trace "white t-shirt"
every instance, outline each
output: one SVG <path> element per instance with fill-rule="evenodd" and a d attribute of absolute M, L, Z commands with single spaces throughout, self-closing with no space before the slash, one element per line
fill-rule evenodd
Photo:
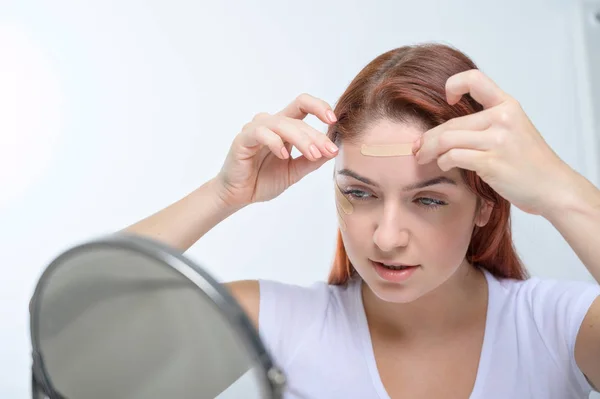
<path fill-rule="evenodd" d="M 587 398 L 592 388 L 574 360 L 574 347 L 578 331 L 584 317 L 592 302 L 600 293 L 600 285 L 585 282 L 546 280 L 534 277 L 524 281 L 497 278 L 485 270 L 489 295 L 484 341 L 475 384 L 470 399 L 554 399 Z M 378 373 L 363 305 L 360 287 L 361 279 L 355 278 L 347 286 L 334 286 L 321 282 L 305 287 L 264 280 L 260 281 L 259 333 L 275 362 L 286 373 L 290 390 L 299 394 L 287 393 L 285 399 L 300 398 L 389 399 Z"/>

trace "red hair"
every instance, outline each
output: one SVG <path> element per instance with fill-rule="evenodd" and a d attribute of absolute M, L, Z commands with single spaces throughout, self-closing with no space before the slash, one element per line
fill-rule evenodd
<path fill-rule="evenodd" d="M 380 55 L 364 67 L 349 85 L 338 101 L 334 111 L 338 119 L 337 123 L 329 126 L 327 134 L 330 139 L 339 144 L 345 142 L 357 142 L 361 133 L 369 124 L 382 119 L 388 119 L 402 123 L 415 123 L 427 130 L 454 118 L 482 111 L 483 107 L 466 94 L 457 104 L 450 106 L 446 100 L 445 85 L 448 78 L 460 72 L 477 68 L 473 61 L 460 51 L 442 44 L 427 43 L 418 45 L 400 47 Z M 466 255 L 468 261 L 486 269 L 495 276 L 505 278 L 526 279 L 528 275 L 513 246 L 510 221 L 511 204 L 497 193 L 472 171 L 460 170 L 467 185 L 479 198 L 494 205 L 489 221 L 484 227 L 475 227 Z M 356 272 L 347 255 L 340 231 L 338 229 L 337 246 L 332 268 L 328 280 L 329 284 L 344 285 Z"/>

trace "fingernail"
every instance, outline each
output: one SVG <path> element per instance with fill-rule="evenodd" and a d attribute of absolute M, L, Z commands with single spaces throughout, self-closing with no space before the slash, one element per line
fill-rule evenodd
<path fill-rule="evenodd" d="M 338 147 L 333 143 L 327 143 L 326 147 L 330 152 L 334 153 L 338 151 Z"/>
<path fill-rule="evenodd" d="M 413 143 L 412 152 L 416 155 L 421 146 L 421 143 L 422 139 L 420 138 Z"/>
<path fill-rule="evenodd" d="M 338 120 L 333 112 L 334 111 L 328 110 L 327 112 L 327 116 L 330 121 L 330 122 L 334 123 Z"/>
<path fill-rule="evenodd" d="M 289 154 L 286 148 L 282 146 L 281 153 L 284 159 L 287 159 L 289 156 Z"/>
<path fill-rule="evenodd" d="M 311 144 L 310 149 L 311 154 L 316 158 L 321 158 L 322 154 L 321 153 L 318 149 L 314 144 Z"/>

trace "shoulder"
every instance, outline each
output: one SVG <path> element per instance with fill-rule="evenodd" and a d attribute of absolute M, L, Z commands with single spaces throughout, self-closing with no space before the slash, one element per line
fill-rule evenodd
<path fill-rule="evenodd" d="M 581 310 L 585 313 L 593 301 L 600 293 L 600 286 L 594 282 L 552 279 L 536 277 L 531 277 L 525 280 L 504 279 L 491 276 L 491 281 L 498 287 L 497 294 L 512 305 L 530 311 L 535 315 L 542 316 L 549 313 L 555 315 L 561 312 Z"/>
<path fill-rule="evenodd" d="M 313 318 L 317 315 L 325 315 L 329 308 L 338 307 L 344 307 L 348 306 L 348 302 L 352 297 L 352 292 L 353 282 L 343 285 L 332 285 L 322 281 L 315 282 L 306 286 L 269 280 L 258 280 L 258 285 L 260 294 L 259 305 L 259 326 L 261 320 L 267 320 L 269 317 L 283 313 L 288 314 L 293 314 L 294 318 L 300 323 L 304 322 L 303 317 L 308 317 Z"/>
<path fill-rule="evenodd" d="M 600 286 L 594 282 L 561 280 L 536 277 L 531 277 L 525 280 L 504 279 L 491 276 L 489 280 L 495 286 L 492 292 L 503 305 L 505 309 L 514 311 L 517 316 L 530 316 L 532 320 L 547 327 L 552 324 L 558 327 L 571 328 L 570 334 L 577 331 L 571 331 L 578 328 L 592 303 L 600 293 Z"/>
<path fill-rule="evenodd" d="M 305 347 L 320 341 L 321 334 L 329 328 L 328 323 L 334 322 L 330 315 L 338 313 L 339 307 L 346 307 L 348 302 L 345 298 L 350 298 L 350 285 L 340 286 L 331 285 L 325 282 L 316 282 L 306 286 L 267 280 L 258 280 L 260 293 L 258 321 L 258 331 L 266 346 L 275 358 L 276 362 L 283 367 L 289 365 L 297 354 Z"/>
<path fill-rule="evenodd" d="M 574 281 L 534 277 L 522 281 L 516 280 L 491 277 L 491 283 L 495 292 L 495 299 L 499 304 L 503 321 L 515 324 L 520 339 L 527 336 L 539 337 L 550 349 L 565 357 L 572 359 L 577 338 L 585 318 L 595 301 L 600 295 L 600 286 L 596 282 Z"/>
<path fill-rule="evenodd" d="M 496 303 L 498 326 L 506 334 L 505 339 L 514 339 L 523 348 L 527 347 L 530 353 L 535 353 L 530 357 L 539 360 L 547 355 L 546 369 L 552 364 L 561 369 L 561 375 L 567 376 L 583 392 L 589 392 L 591 387 L 575 359 L 576 344 L 580 346 L 580 331 L 584 331 L 585 320 L 600 294 L 600 286 L 594 282 L 561 280 L 535 277 L 524 280 L 502 279 L 490 276 L 491 299 Z"/>
<path fill-rule="evenodd" d="M 261 316 L 264 324 L 270 315 L 276 315 L 282 312 L 292 312 L 299 321 L 303 313 L 313 314 L 326 311 L 330 304 L 334 306 L 344 306 L 345 299 L 349 294 L 350 285 L 338 286 L 330 285 L 325 282 L 316 282 L 307 286 L 264 279 L 257 280 L 242 280 L 230 282 L 223 284 L 242 307 L 256 327 L 260 327 Z"/>
<path fill-rule="evenodd" d="M 273 328 L 269 324 L 274 320 L 287 320 L 288 324 L 300 328 L 309 324 L 318 316 L 324 316 L 329 306 L 332 294 L 335 290 L 335 287 L 329 285 L 325 282 L 316 282 L 306 286 L 269 280 L 262 279 L 257 282 L 259 289 L 259 304 L 258 325 L 259 329 Z"/>

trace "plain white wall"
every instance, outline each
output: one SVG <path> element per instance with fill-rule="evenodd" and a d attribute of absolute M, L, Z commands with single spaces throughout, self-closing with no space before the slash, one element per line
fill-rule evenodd
<path fill-rule="evenodd" d="M 424 41 L 448 42 L 464 51 L 504 89 L 518 99 L 553 148 L 573 167 L 595 181 L 598 166 L 588 98 L 578 3 L 566 0 L 444 1 L 378 1 L 367 7 L 365 1 L 306 1 L 299 3 L 264 0 L 250 2 L 146 1 L 98 1 L 4 2 L 0 3 L 0 257 L 3 275 L 0 279 L 0 398 L 28 397 L 30 354 L 27 305 L 38 277 L 46 265 L 63 250 L 86 239 L 120 229 L 181 198 L 217 173 L 231 142 L 243 124 L 259 111 L 275 112 L 304 91 L 333 103 L 356 73 L 375 56 L 394 47 Z M 220 279 L 269 278 L 306 285 L 326 278 L 334 248 L 336 221 L 330 178 L 331 162 L 272 202 L 250 206 L 215 228 L 187 253 Z M 588 273 L 556 231 L 545 220 L 515 211 L 514 228 L 517 249 L 534 275 L 570 279 L 591 279 Z M 323 131 L 324 125 L 310 117 L 309 123 Z"/>

